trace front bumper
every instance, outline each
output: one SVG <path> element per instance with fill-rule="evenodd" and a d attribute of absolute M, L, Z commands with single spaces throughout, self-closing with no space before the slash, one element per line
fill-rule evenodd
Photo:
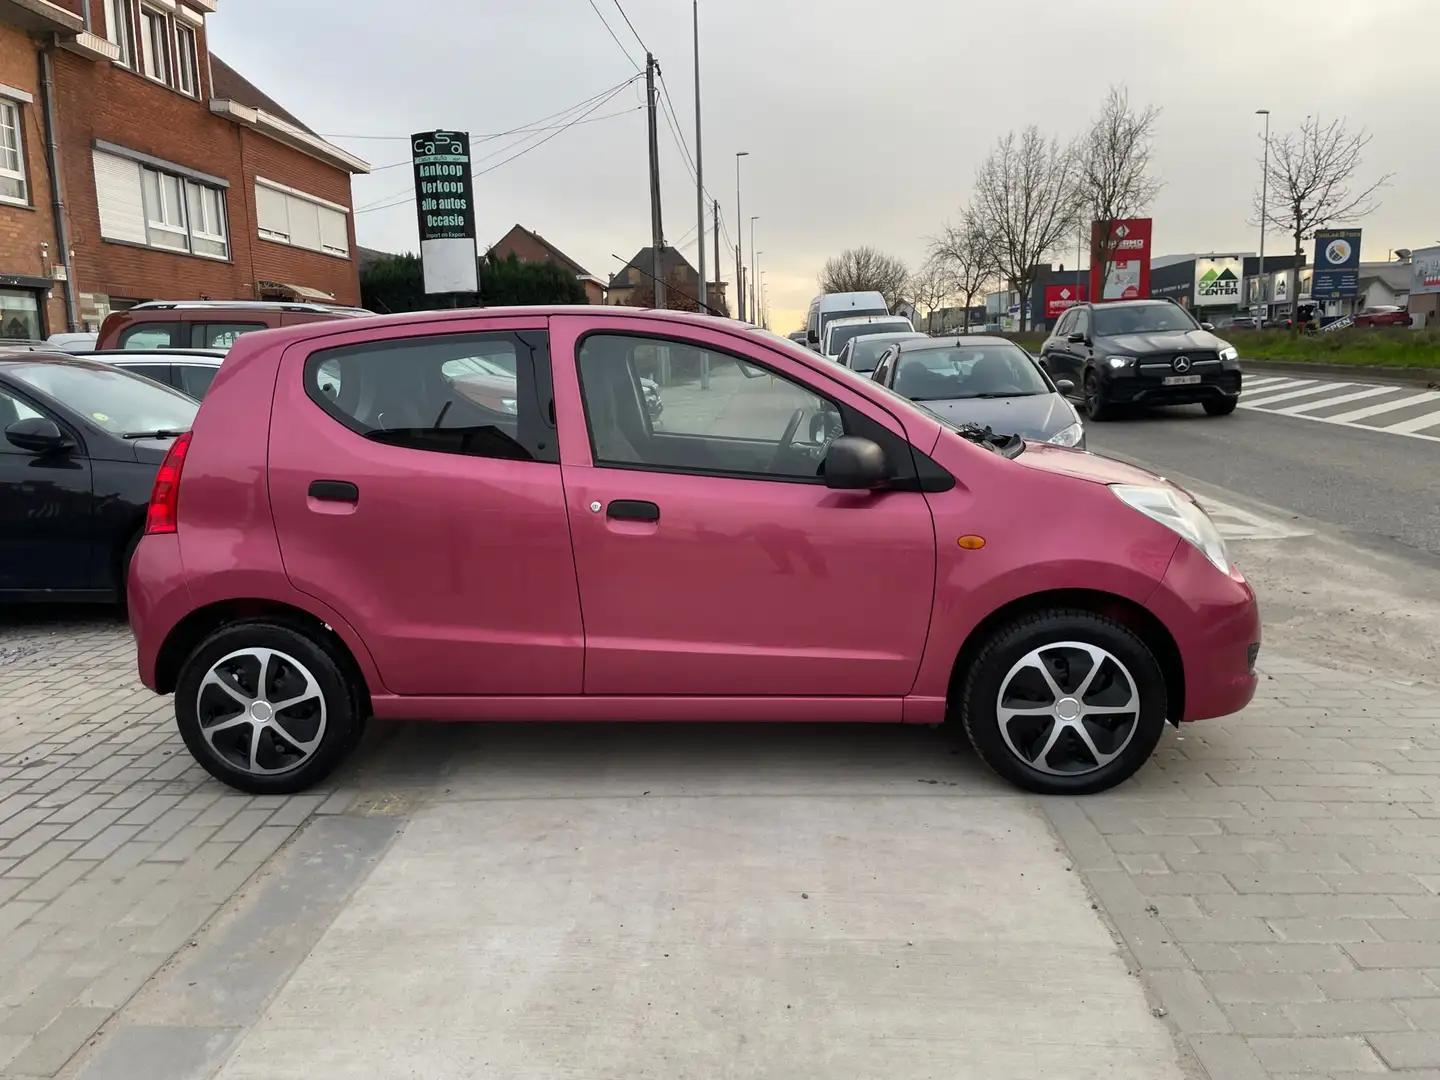
<path fill-rule="evenodd" d="M 1199 383 L 1187 385 L 1165 386 L 1161 377 L 1139 374 L 1113 374 L 1105 380 L 1104 389 L 1109 402 L 1122 405 L 1130 404 L 1150 406 L 1192 404 L 1237 397 L 1241 391 L 1242 376 L 1240 370 L 1223 370 L 1217 373 L 1202 375 Z"/>
<path fill-rule="evenodd" d="M 1185 698 L 1182 720 L 1191 721 L 1227 715 L 1240 711 L 1250 702 L 1258 685 L 1254 665 L 1261 638 L 1260 618 L 1255 593 L 1239 570 L 1222 573 L 1193 545 L 1181 541 L 1161 584 L 1146 606 L 1168 627 L 1179 649 L 1184 672 Z"/>

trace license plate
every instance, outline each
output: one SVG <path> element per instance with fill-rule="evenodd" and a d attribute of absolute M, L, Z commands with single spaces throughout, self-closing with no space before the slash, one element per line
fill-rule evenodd
<path fill-rule="evenodd" d="M 1201 381 L 1201 376 L 1197 375 L 1179 375 L 1164 377 L 1162 381 L 1163 385 L 1168 386 L 1190 385 L 1199 384 Z"/>

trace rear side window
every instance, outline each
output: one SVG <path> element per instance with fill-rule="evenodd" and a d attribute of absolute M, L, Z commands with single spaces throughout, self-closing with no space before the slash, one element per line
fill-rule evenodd
<path fill-rule="evenodd" d="M 267 328 L 265 323 L 252 322 L 236 323 L 195 323 L 191 325 L 191 347 L 229 349 L 242 334 Z"/>
<path fill-rule="evenodd" d="M 422 451 L 526 461 L 558 463 L 548 338 L 542 330 L 399 338 L 319 351 L 307 358 L 304 371 L 306 395 L 340 424 L 372 441 Z"/>
<path fill-rule="evenodd" d="M 184 325 L 178 322 L 144 322 L 132 326 L 122 331 L 118 341 L 118 347 L 122 349 L 155 349 L 175 347 L 180 344 L 177 338 Z"/>
<path fill-rule="evenodd" d="M 162 363 L 127 363 L 122 361 L 115 366 L 163 385 L 170 386 L 174 385 L 172 378 L 171 365 Z"/>
<path fill-rule="evenodd" d="M 172 366 L 177 377 L 175 381 L 184 393 L 197 399 L 203 399 L 219 370 L 218 366 L 191 364 L 177 364 Z"/>

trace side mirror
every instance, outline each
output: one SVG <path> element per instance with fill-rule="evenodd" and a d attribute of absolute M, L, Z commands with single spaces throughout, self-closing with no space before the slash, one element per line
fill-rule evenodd
<path fill-rule="evenodd" d="M 14 446 L 35 454 L 63 453 L 74 448 L 74 443 L 59 427 L 54 421 L 43 417 L 29 417 L 10 424 L 5 431 L 6 439 Z"/>
<path fill-rule="evenodd" d="M 818 446 L 822 446 L 833 438 L 837 438 L 843 435 L 843 427 L 838 414 L 831 412 L 818 412 L 811 417 L 808 431 L 810 443 Z"/>
<path fill-rule="evenodd" d="M 1213 323 L 1209 322 L 1203 322 L 1199 324 L 1201 329 L 1207 331 L 1213 331 L 1215 328 Z"/>
<path fill-rule="evenodd" d="M 805 340 L 807 345 L 814 346 L 819 344 L 819 340 L 816 333 L 807 329 Z"/>
<path fill-rule="evenodd" d="M 825 480 L 827 488 L 843 490 L 873 490 L 883 484 L 887 477 L 887 464 L 883 449 L 872 440 L 858 436 L 841 436 L 831 443 L 824 461 Z"/>
<path fill-rule="evenodd" d="M 1063 395 L 1067 395 L 1072 393 L 1076 390 L 1076 385 L 1071 379 L 1055 379 L 1055 384 L 1057 391 Z"/>
<path fill-rule="evenodd" d="M 1067 335 L 1067 342 L 1075 344 L 1083 344 L 1086 340 L 1086 336 L 1083 332 L 1075 331 Z"/>

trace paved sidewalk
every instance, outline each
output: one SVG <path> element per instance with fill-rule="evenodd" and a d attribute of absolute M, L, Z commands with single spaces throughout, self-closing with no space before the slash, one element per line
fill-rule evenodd
<path fill-rule="evenodd" d="M 1254 705 L 1240 716 L 1195 724 L 1163 743 L 1155 762 L 1132 783 L 1114 793 L 1082 800 L 1045 800 L 1047 813 L 1177 1031 L 1214 1080 L 1351 1079 L 1399 1069 L 1408 1080 L 1440 1080 L 1440 751 L 1440 691 L 1262 655 L 1262 684 Z"/>
<path fill-rule="evenodd" d="M 350 799 L 331 788 L 292 798 L 251 798 L 225 789 L 194 765 L 175 732 L 171 705 L 138 685 L 131 636 L 112 614 L 81 622 L 51 614 L 22 614 L 19 622 L 0 626 L 0 1077 L 51 1077 L 165 963 L 314 812 L 342 809 Z"/>

